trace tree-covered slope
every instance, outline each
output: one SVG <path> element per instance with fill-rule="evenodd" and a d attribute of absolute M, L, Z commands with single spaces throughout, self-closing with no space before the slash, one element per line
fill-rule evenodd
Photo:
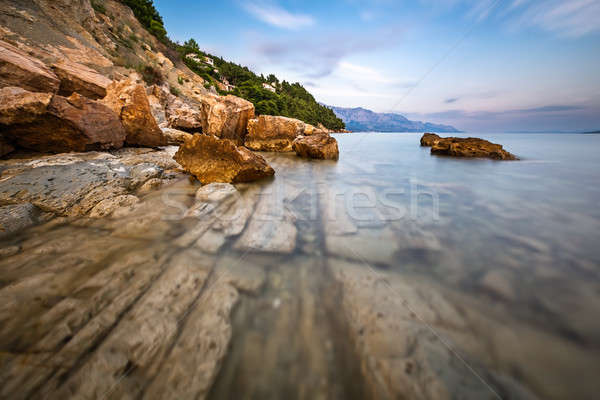
<path fill-rule="evenodd" d="M 272 74 L 266 77 L 257 75 L 245 67 L 201 51 L 195 40 L 191 39 L 178 48 L 187 66 L 217 88 L 221 82 L 227 82 L 233 86 L 225 90 L 219 89 L 219 94 L 230 94 L 241 97 L 255 104 L 257 114 L 278 115 L 300 119 L 315 126 L 321 123 L 327 128 L 335 130 L 343 129 L 345 125 L 343 121 L 335 115 L 331 109 L 318 103 L 310 93 L 301 84 L 281 81 Z M 205 57 L 212 59 L 214 66 L 204 61 Z M 263 84 L 268 84 L 272 89 L 265 88 Z M 197 57 L 189 58 L 194 53 Z"/>
<path fill-rule="evenodd" d="M 255 104 L 257 114 L 278 115 L 300 119 L 315 126 L 320 123 L 330 129 L 337 130 L 342 129 L 346 126 L 343 121 L 337 117 L 331 109 L 318 103 L 310 93 L 299 83 L 280 82 L 278 78 L 273 75 L 266 77 L 257 75 L 247 68 L 211 55 L 202 51 L 193 38 L 182 45 L 178 45 L 171 42 L 164 27 L 162 18 L 154 6 L 153 0 L 120 0 L 132 9 L 136 17 L 146 29 L 164 43 L 177 48 L 182 58 L 188 67 L 207 81 L 207 85 L 215 86 L 221 95 L 230 94 L 241 97 Z M 214 66 L 203 62 L 205 56 L 213 60 Z M 186 56 L 190 54 L 197 54 L 199 62 Z M 264 88 L 263 84 L 269 84 L 273 89 Z M 233 86 L 224 86 L 225 81 Z"/>

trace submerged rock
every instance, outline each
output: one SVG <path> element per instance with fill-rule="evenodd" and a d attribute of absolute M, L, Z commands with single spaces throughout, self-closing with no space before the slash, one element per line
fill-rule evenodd
<path fill-rule="evenodd" d="M 261 156 L 254 154 L 245 148 L 237 146 L 230 141 L 207 135 L 195 135 L 181 146 L 173 158 L 201 182 L 205 184 L 216 182 L 230 183 L 251 182 L 269 176 L 273 176 L 275 172 Z"/>
<path fill-rule="evenodd" d="M 518 158 L 504 149 L 502 145 L 496 144 L 480 138 L 460 138 L 454 137 L 442 138 L 435 134 L 429 133 L 425 133 L 421 139 L 421 146 L 427 147 L 431 147 L 431 154 L 452 156 L 457 157 L 480 158 L 489 158 L 499 160 L 517 160 Z"/>
<path fill-rule="evenodd" d="M 100 149 L 121 148 L 125 139 L 125 132 L 119 118 L 112 110 L 101 103 L 88 99 L 76 93 L 67 98 L 57 95 L 29 92 L 20 88 L 8 87 L 0 90 L 0 129 L 5 137 L 20 147 L 43 152 L 82 151 Z"/>
<path fill-rule="evenodd" d="M 107 88 L 107 96 L 101 101 L 119 115 L 127 134 L 126 143 L 131 145 L 150 146 L 160 146 L 167 145 L 168 141 L 159 127 L 157 122 L 152 113 L 145 87 L 130 80 L 122 80 L 124 81 L 114 82 Z"/>
<path fill-rule="evenodd" d="M 299 120 L 291 118 L 277 116 L 261 115 L 259 118 L 248 121 L 248 132 L 245 142 L 245 146 L 253 150 L 262 151 L 287 152 L 292 151 L 292 144 L 295 139 L 303 134 L 307 125 Z"/>
<path fill-rule="evenodd" d="M 11 45 L 5 42 L 0 40 L 0 87 L 13 86 L 18 86 L 31 91 L 48 92 L 54 93 L 58 90 L 60 82 L 57 76 L 44 64 L 39 60 L 31 56 Z"/>
<path fill-rule="evenodd" d="M 296 139 L 293 143 L 293 149 L 299 157 L 318 159 L 322 159 L 337 160 L 339 157 L 339 152 L 336 139 L 325 133 L 326 134 L 316 134 L 312 136 L 302 136 Z"/>
<path fill-rule="evenodd" d="M 51 66 L 60 80 L 59 94 L 65 96 L 69 96 L 74 93 L 78 93 L 83 96 L 93 99 L 101 99 L 105 97 L 107 93 L 107 87 L 111 84 L 111 80 L 100 74 L 96 71 L 84 65 L 66 61 L 62 61 Z"/>

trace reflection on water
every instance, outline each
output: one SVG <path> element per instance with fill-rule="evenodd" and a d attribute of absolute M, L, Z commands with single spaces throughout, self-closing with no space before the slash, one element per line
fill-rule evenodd
<path fill-rule="evenodd" d="M 275 180 L 237 186 L 237 192 L 223 186 L 194 198 L 199 186 L 183 181 L 148 196 L 141 204 L 103 220 L 58 219 L 3 241 L 0 265 L 0 329 L 2 397 L 18 398 L 73 395 L 83 397 L 261 398 L 593 398 L 600 387 L 595 375 L 600 357 L 600 261 L 599 160 L 595 153 L 600 137 L 592 135 L 486 135 L 523 159 L 516 163 L 434 157 L 418 145 L 418 134 L 338 134 L 340 162 L 308 162 L 287 154 L 264 154 L 277 172 Z"/>

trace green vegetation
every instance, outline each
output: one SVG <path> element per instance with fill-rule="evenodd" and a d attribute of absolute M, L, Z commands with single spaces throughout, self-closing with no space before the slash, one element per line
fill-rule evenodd
<path fill-rule="evenodd" d="M 179 97 L 181 95 L 181 91 L 177 88 L 172 86 L 170 86 L 170 93 L 175 96 Z"/>
<path fill-rule="evenodd" d="M 165 43 L 169 42 L 166 29 L 165 30 L 162 18 L 154 6 L 153 1 L 151 0 L 120 0 L 125 4 L 131 8 L 139 22 L 152 34 Z"/>
<path fill-rule="evenodd" d="M 164 27 L 162 18 L 154 6 L 152 0 L 120 0 L 132 9 L 136 17 L 147 30 L 168 46 L 168 51 L 176 48 L 186 65 L 193 71 L 205 80 L 205 87 L 209 88 L 213 85 L 221 95 L 232 94 L 243 98 L 255 104 L 257 114 L 278 115 L 300 119 L 315 126 L 321 123 L 329 129 L 343 129 L 345 125 L 341 119 L 337 118 L 332 110 L 317 103 L 313 96 L 303 87 L 298 83 L 291 84 L 285 81 L 281 82 L 272 74 L 267 77 L 257 75 L 247 68 L 201 51 L 197 43 L 193 38 L 181 45 L 176 45 L 170 41 Z M 162 82 L 163 78 L 159 71 L 150 66 L 143 66 L 138 68 L 144 79 L 150 85 Z M 236 87 L 230 92 L 219 90 L 219 83 L 226 81 Z M 263 84 L 269 84 L 276 90 L 274 92 L 263 87 Z M 205 61 L 204 57 L 210 57 L 214 63 L 214 67 Z M 196 54 L 198 61 L 185 57 L 190 54 Z M 128 47 L 133 43 L 123 43 Z"/>
<path fill-rule="evenodd" d="M 93 9 L 97 12 L 102 14 L 106 14 L 106 9 L 104 5 L 100 3 L 99 4 L 97 0 L 92 0 L 91 4 Z"/>
<path fill-rule="evenodd" d="M 158 69 L 150 65 L 146 65 L 140 64 L 136 69 L 138 73 L 142 75 L 143 80 L 149 85 L 161 85 L 164 81 L 162 74 Z"/>
<path fill-rule="evenodd" d="M 257 114 L 278 115 L 299 119 L 316 126 L 320 123 L 330 129 L 343 129 L 345 125 L 341 119 L 337 118 L 332 110 L 317 103 L 313 96 L 299 83 L 291 84 L 285 81 L 281 82 L 272 74 L 266 77 L 257 75 L 247 68 L 211 55 L 201 51 L 195 39 L 191 39 L 178 48 L 184 61 L 189 68 L 209 83 L 204 85 L 218 87 L 216 83 L 226 80 L 236 88 L 231 92 L 217 91 L 221 94 L 230 94 L 241 97 L 255 104 Z M 203 61 L 205 56 L 213 59 L 214 67 Z M 275 93 L 263 87 L 263 84 L 269 84 L 276 89 Z M 189 54 L 196 54 L 200 62 L 185 57 Z"/>

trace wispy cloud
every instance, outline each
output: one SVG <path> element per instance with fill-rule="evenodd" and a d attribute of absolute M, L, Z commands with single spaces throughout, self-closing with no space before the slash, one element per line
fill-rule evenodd
<path fill-rule="evenodd" d="M 248 1 L 242 4 L 245 10 L 258 19 L 270 25 L 280 28 L 294 30 L 312 26 L 315 24 L 315 20 L 311 15 L 297 13 L 295 14 L 286 10 L 277 4 L 262 2 L 252 2 Z"/>
<path fill-rule="evenodd" d="M 339 67 L 341 61 L 348 56 L 360 53 L 368 53 L 379 49 L 393 47 L 399 43 L 401 36 L 399 29 L 380 30 L 370 34 L 354 32 L 339 32 L 318 35 L 310 34 L 287 40 L 277 40 L 270 38 L 256 38 L 254 49 L 257 56 L 264 58 L 266 62 L 277 65 L 282 65 L 311 79 L 321 78 L 329 75 Z"/>
<path fill-rule="evenodd" d="M 589 34 L 600 32 L 600 0 L 539 0 L 535 1 L 529 0 L 513 0 L 508 2 L 495 0 L 464 0 L 468 3 L 474 3 L 467 13 L 467 17 L 480 21 L 491 19 L 493 15 L 502 20 L 513 30 L 521 30 L 527 28 L 538 28 L 564 37 L 579 37 Z"/>

